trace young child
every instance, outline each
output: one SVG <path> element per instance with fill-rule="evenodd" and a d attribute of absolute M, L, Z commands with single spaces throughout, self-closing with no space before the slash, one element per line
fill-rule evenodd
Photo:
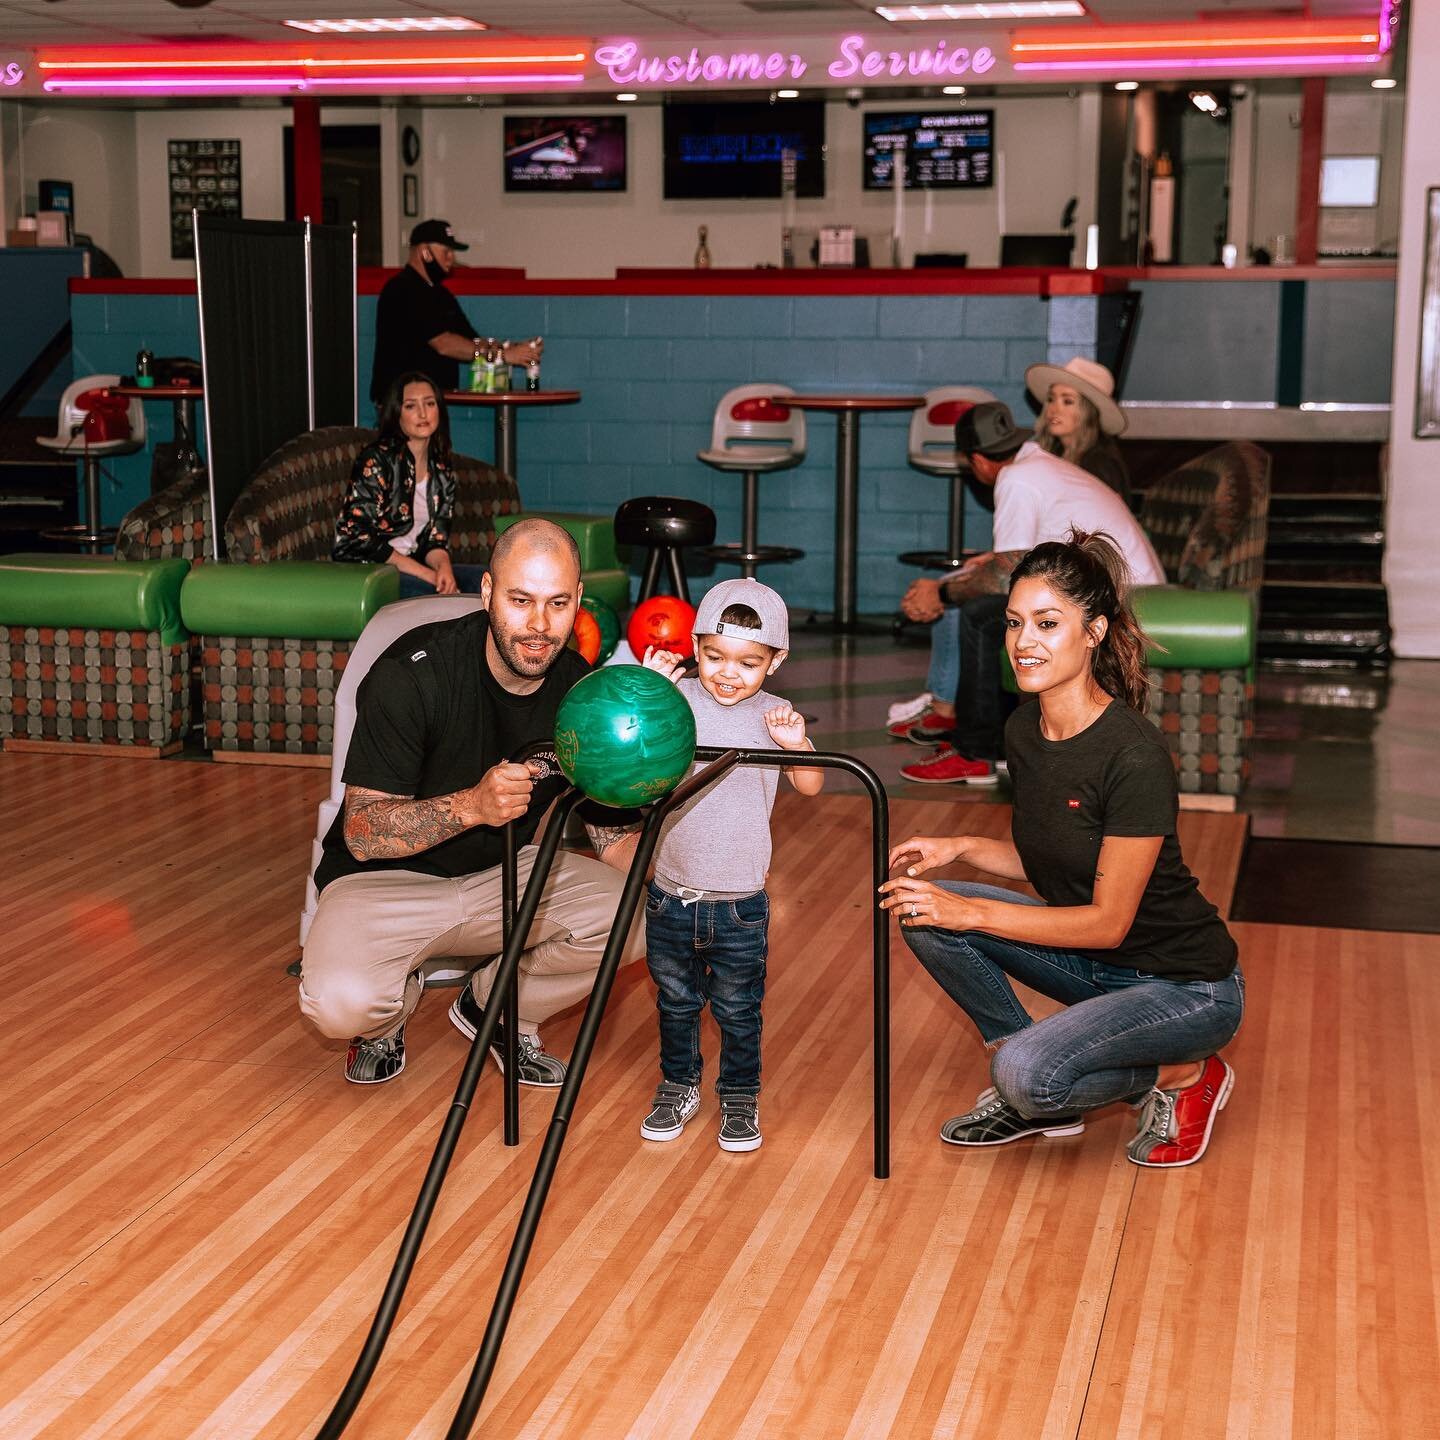
<path fill-rule="evenodd" d="M 646 907 L 647 964 L 657 986 L 662 1078 L 640 1132 L 649 1141 L 675 1140 L 700 1107 L 700 1014 L 707 1000 L 722 1035 L 717 1090 L 721 1105 L 720 1148 L 748 1152 L 762 1144 L 759 1116 L 761 1013 L 768 945 L 769 902 L 764 887 L 772 851 L 769 821 L 781 767 L 738 767 L 669 817 L 662 832 Z M 774 590 L 752 579 L 734 579 L 712 587 L 699 605 L 694 632 L 698 677 L 678 679 L 683 662 L 675 654 L 647 650 L 643 663 L 673 678 L 695 712 L 698 744 L 723 748 L 812 750 L 801 714 L 761 688 L 788 654 L 788 619 L 784 602 Z M 825 772 L 815 766 L 785 769 L 797 791 L 812 796 L 821 790 Z"/>

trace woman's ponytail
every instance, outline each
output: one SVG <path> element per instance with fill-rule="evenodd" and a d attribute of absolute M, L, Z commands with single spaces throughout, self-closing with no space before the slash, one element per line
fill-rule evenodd
<path fill-rule="evenodd" d="M 1065 542 L 1048 542 L 1034 548 L 1018 564 L 1011 577 L 1010 588 L 1024 578 L 1042 578 L 1082 610 L 1087 626 L 1103 615 L 1108 628 L 1093 652 L 1092 671 L 1099 688 L 1139 712 L 1146 712 L 1149 686 L 1146 656 L 1149 643 L 1129 602 L 1130 584 L 1128 566 L 1113 539 L 1103 532 L 1088 533 L 1074 528 Z"/>

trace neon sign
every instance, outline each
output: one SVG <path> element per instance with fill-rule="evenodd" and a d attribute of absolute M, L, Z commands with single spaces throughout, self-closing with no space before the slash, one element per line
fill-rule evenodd
<path fill-rule="evenodd" d="M 0 68 L 0 83 L 7 87 L 11 87 L 22 83 L 25 77 L 25 72 L 18 62 L 10 61 Z"/>
<path fill-rule="evenodd" d="M 686 53 L 645 53 L 636 41 L 628 39 L 598 46 L 593 58 L 615 85 L 728 83 L 801 80 L 810 68 L 811 60 L 796 52 L 726 51 L 705 52 L 694 46 Z M 885 77 L 917 79 L 987 74 L 998 60 L 990 47 L 951 47 L 943 39 L 929 46 L 900 50 L 867 49 L 864 36 L 850 34 L 839 41 L 837 56 L 824 67 L 830 80 Z"/>

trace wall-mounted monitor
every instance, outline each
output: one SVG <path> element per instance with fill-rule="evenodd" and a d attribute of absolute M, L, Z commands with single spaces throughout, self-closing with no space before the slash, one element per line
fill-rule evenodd
<path fill-rule="evenodd" d="M 950 189 L 987 188 L 993 186 L 994 160 L 994 111 L 966 109 L 949 111 L 868 112 L 864 117 L 864 188 L 868 190 L 891 189 L 894 183 L 894 158 L 903 146 L 905 161 L 905 188 Z"/>
<path fill-rule="evenodd" d="M 510 192 L 622 191 L 626 189 L 626 116 L 616 115 L 531 117 L 511 115 L 504 118 L 504 190 Z"/>
<path fill-rule="evenodd" d="M 775 104 L 761 103 L 669 104 L 664 107 L 664 195 L 666 199 L 733 198 L 778 198 L 782 193 L 782 155 L 789 150 L 794 156 L 796 196 L 817 197 L 825 195 L 825 119 L 823 102 L 783 102 Z"/>
<path fill-rule="evenodd" d="M 1323 157 L 1321 164 L 1321 206 L 1335 208 L 1372 208 L 1378 204 L 1380 157 L 1376 155 L 1365 156 Z"/>

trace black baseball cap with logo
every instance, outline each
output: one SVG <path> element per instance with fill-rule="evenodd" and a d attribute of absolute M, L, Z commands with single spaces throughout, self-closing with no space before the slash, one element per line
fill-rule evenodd
<path fill-rule="evenodd" d="M 978 403 L 959 417 L 955 429 L 955 448 L 962 455 L 979 454 L 988 458 L 1004 458 L 1014 453 L 1031 435 L 1016 426 L 1009 408 L 1000 401 Z"/>
<path fill-rule="evenodd" d="M 461 253 L 471 248 L 454 237 L 448 220 L 428 219 L 416 225 L 412 230 L 409 242 L 412 247 L 422 244 L 439 244 Z"/>

